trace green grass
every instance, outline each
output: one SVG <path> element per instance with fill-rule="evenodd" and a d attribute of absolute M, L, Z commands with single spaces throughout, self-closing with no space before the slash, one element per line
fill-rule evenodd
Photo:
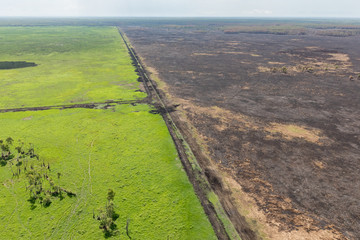
<path fill-rule="evenodd" d="M 121 234 L 115 238 L 126 239 L 125 228 L 127 218 L 131 219 L 129 228 L 132 239 L 216 239 L 210 224 L 177 157 L 177 153 L 169 133 L 161 116 L 148 113 L 150 109 L 147 105 L 122 105 L 106 110 L 83 109 L 51 110 L 32 112 L 4 113 L 0 114 L 0 140 L 12 135 L 13 139 L 21 139 L 34 144 L 37 152 L 44 160 L 50 162 L 54 180 L 58 171 L 63 175 L 60 180 L 63 187 L 77 193 L 77 197 L 66 197 L 62 201 L 55 199 L 47 209 L 38 204 L 36 208 L 31 211 L 31 205 L 27 200 L 30 194 L 25 191 L 25 178 L 13 179 L 9 165 L 0 168 L 0 224 L 2 228 L 0 239 L 102 239 L 103 235 L 98 222 L 92 218 L 93 210 L 105 205 L 107 190 L 111 187 L 116 193 L 115 199 L 116 211 L 120 216 L 116 223 Z"/>
<path fill-rule="evenodd" d="M 152 109 L 147 105 L 122 105 L 112 104 L 112 108 L 104 110 L 101 103 L 96 109 L 86 109 L 50 110 L 0 113 L 0 139 L 12 138 L 34 144 L 36 151 L 44 161 L 51 163 L 51 177 L 59 182 L 60 186 L 77 194 L 77 197 L 53 198 L 50 207 L 45 207 L 38 203 L 34 207 L 28 200 L 30 195 L 26 188 L 25 174 L 21 174 L 19 178 L 12 178 L 11 163 L 0 168 L 0 239 L 102 239 L 105 235 L 99 227 L 99 222 L 93 218 L 94 211 L 105 206 L 108 188 L 115 191 L 115 211 L 120 216 L 116 221 L 119 232 L 114 239 L 128 239 L 125 228 L 127 220 L 130 219 L 129 231 L 132 239 L 216 239 L 213 229 L 179 161 L 174 144 L 162 117 L 148 112 Z M 46 106 L 81 103 L 102 102 L 109 100 L 137 100 L 146 97 L 145 93 L 138 92 L 139 86 L 136 73 L 124 44 L 115 27 L 0 27 L 0 62 L 34 62 L 39 66 L 4 70 L 0 70 L 0 109 L 10 108 Z M 57 179 L 57 173 L 62 173 L 61 179 Z"/>
<path fill-rule="evenodd" d="M 0 70 L 0 109 L 9 108 L 59 105 L 75 103 L 100 102 L 108 100 L 133 100 L 145 98 L 145 93 L 135 92 L 139 87 L 136 73 L 124 44 L 119 35 L 116 28 L 112 27 L 0 27 L 0 62 L 11 61 L 22 61 L 35 62 L 39 66 L 26 68 L 6 70 Z"/>
<path fill-rule="evenodd" d="M 223 224 L 226 231 L 231 240 L 241 240 L 240 236 L 239 235 L 236 230 L 231 221 L 228 217 L 220 202 L 218 198 L 214 192 L 209 192 L 207 198 L 208 196 L 209 201 L 213 204 L 214 208 L 216 209 L 217 215 Z"/>

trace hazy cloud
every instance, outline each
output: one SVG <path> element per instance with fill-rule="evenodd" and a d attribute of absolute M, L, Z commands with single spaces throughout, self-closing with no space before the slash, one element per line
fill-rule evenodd
<path fill-rule="evenodd" d="M 288 0 L 184 0 L 180 1 L 176 0 L 1 0 L 0 16 L 172 16 L 176 17 L 183 16 L 213 16 L 242 17 L 251 16 L 266 17 L 270 16 L 277 17 L 281 16 L 288 17 L 355 17 L 360 18 L 360 1 L 356 0 Z"/>
<path fill-rule="evenodd" d="M 274 13 L 270 10 L 258 9 L 254 9 L 250 11 L 245 11 L 244 10 L 243 15 L 252 16 L 268 16 L 273 14 Z"/>

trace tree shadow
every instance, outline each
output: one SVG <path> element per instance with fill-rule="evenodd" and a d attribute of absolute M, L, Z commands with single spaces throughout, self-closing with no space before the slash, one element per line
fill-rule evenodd
<path fill-rule="evenodd" d="M 30 208 L 32 210 L 36 209 L 38 207 L 34 204 L 36 203 L 36 198 L 32 197 L 30 197 L 27 201 L 31 203 Z"/>
<path fill-rule="evenodd" d="M 106 239 L 117 235 L 119 234 L 119 232 L 117 228 L 117 226 L 114 222 L 110 227 L 110 230 L 104 231 L 104 236 Z"/>

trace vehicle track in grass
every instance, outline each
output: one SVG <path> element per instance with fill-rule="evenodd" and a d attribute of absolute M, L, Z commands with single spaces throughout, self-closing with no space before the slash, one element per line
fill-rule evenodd
<path fill-rule="evenodd" d="M 10 221 L 13 217 L 17 217 L 18 221 L 23 229 L 27 231 L 30 237 L 32 235 L 31 231 L 27 228 L 21 220 L 19 213 L 19 207 L 20 207 L 24 205 L 24 203 L 20 206 L 18 200 L 17 194 L 12 190 L 12 186 L 6 186 L 4 185 L 8 190 L 10 194 L 11 194 L 14 199 L 16 203 L 16 205 L 10 216 L 9 221 L 10 223 Z"/>
<path fill-rule="evenodd" d="M 80 159 L 78 160 L 79 166 L 83 172 L 84 179 L 82 183 L 81 191 L 77 199 L 76 205 L 73 207 L 66 220 L 65 221 L 67 222 L 65 231 L 65 235 L 61 235 L 62 239 L 73 239 L 74 232 L 72 231 L 73 227 L 76 223 L 76 221 L 74 221 L 70 220 L 77 216 L 76 215 L 78 209 L 86 209 L 86 207 L 88 203 L 92 197 L 92 192 L 91 171 L 90 172 L 91 164 L 91 155 L 92 153 L 95 140 L 98 137 L 95 137 L 91 142 L 89 152 L 86 157 L 86 154 L 83 154 L 84 163 L 81 163 Z M 87 157 L 87 161 L 85 160 Z"/>
<path fill-rule="evenodd" d="M 88 163 L 88 173 L 89 179 L 90 191 L 90 195 L 92 195 L 92 185 L 91 170 L 91 156 L 95 139 L 93 139 L 91 143 L 91 147 L 89 152 Z"/>
<path fill-rule="evenodd" d="M 72 239 L 68 235 L 73 233 L 71 230 L 73 225 L 76 224 L 71 221 L 74 217 L 76 210 L 84 201 L 86 206 L 87 194 L 86 188 L 89 188 L 89 182 L 87 176 L 88 176 L 87 169 L 87 162 L 88 161 L 84 160 L 83 167 L 79 157 L 78 159 L 78 167 L 83 173 L 83 179 L 81 185 L 80 193 L 77 193 L 76 201 L 75 205 L 72 204 L 68 207 L 64 211 L 62 215 L 54 225 L 55 231 L 51 232 L 47 239 Z M 59 148 L 60 147 L 65 148 L 65 145 L 60 145 L 57 143 L 54 144 Z M 83 159 L 87 159 L 87 154 L 82 154 Z M 81 133 L 84 131 L 83 129 L 79 132 Z M 62 226 L 61 228 L 58 226 Z"/>
<path fill-rule="evenodd" d="M 86 206 L 86 202 L 88 199 L 88 192 L 89 183 L 88 174 L 85 168 L 81 166 L 81 162 L 79 158 L 78 162 L 79 168 L 82 170 L 84 178 L 81 186 L 80 193 L 77 194 L 77 200 L 75 204 L 76 205 L 72 205 L 67 209 L 66 213 L 68 214 L 63 214 L 64 218 L 61 218 L 62 220 L 58 222 L 57 227 L 61 221 L 62 228 L 61 229 L 65 229 L 60 231 L 60 227 L 55 228 L 58 230 L 51 234 L 49 238 L 53 238 L 57 237 L 63 239 L 69 239 L 68 236 L 71 232 L 72 226 L 77 222 L 72 220 L 74 217 L 79 206 L 83 205 L 84 203 Z M 62 233 L 65 232 L 65 234 Z"/>

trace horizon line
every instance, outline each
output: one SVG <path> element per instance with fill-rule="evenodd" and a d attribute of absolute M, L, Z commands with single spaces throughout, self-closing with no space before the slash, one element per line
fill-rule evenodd
<path fill-rule="evenodd" d="M 20 16 L 0 16 L 0 18 L 55 18 L 109 18 L 175 18 L 224 18 L 239 19 L 250 18 L 281 19 L 285 19 L 283 18 L 292 19 L 359 19 L 360 21 L 360 17 L 346 16 L 45 16 L 47 15 L 39 16 L 22 16 L 18 15 Z"/>

